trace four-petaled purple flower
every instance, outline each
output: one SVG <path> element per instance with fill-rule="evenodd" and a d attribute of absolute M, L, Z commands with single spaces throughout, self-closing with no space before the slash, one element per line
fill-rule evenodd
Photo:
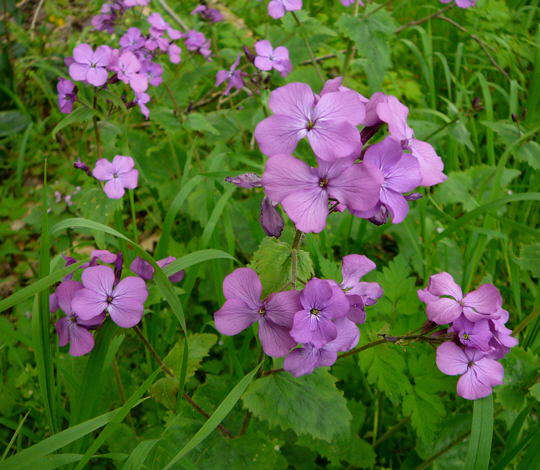
<path fill-rule="evenodd" d="M 324 229 L 329 211 L 329 201 L 341 204 L 352 210 L 369 210 L 378 202 L 381 179 L 377 170 L 364 163 L 355 164 L 351 159 L 340 159 L 330 163 L 320 160 L 318 168 L 312 168 L 300 160 L 288 155 L 276 155 L 268 159 L 262 181 L 266 194 L 272 201 L 279 202 L 298 229 L 304 232 L 320 232 Z"/>
<path fill-rule="evenodd" d="M 107 196 L 112 199 L 118 199 L 124 196 L 125 188 L 134 189 L 137 187 L 138 177 L 138 170 L 134 169 L 134 161 L 131 157 L 127 156 L 116 155 L 111 162 L 105 159 L 101 159 L 97 161 L 92 173 L 95 178 L 101 181 L 107 181 L 104 186 L 104 190 Z"/>
<path fill-rule="evenodd" d="M 266 155 L 271 156 L 279 154 L 292 154 L 301 138 L 307 137 L 316 156 L 322 160 L 331 161 L 341 157 L 358 156 L 361 147 L 360 134 L 356 127 L 364 118 L 364 104 L 359 94 L 353 91 L 343 91 L 332 93 L 326 93 L 319 99 L 306 83 L 291 83 L 272 91 L 268 104 L 274 115 L 270 116 L 259 123 L 255 130 L 255 137 L 262 152 Z"/>
<path fill-rule="evenodd" d="M 430 320 L 440 325 L 450 323 L 457 319 L 463 314 L 467 320 L 474 322 L 486 319 L 497 319 L 502 303 L 502 298 L 497 288 L 491 284 L 485 284 L 463 296 L 462 290 L 449 273 L 443 272 L 432 276 L 431 275 L 427 289 L 417 291 L 420 299 L 426 304 L 427 315 Z"/>
<path fill-rule="evenodd" d="M 300 295 L 301 308 L 295 314 L 292 328 L 290 332 L 291 336 L 299 343 L 311 343 L 315 348 L 320 348 L 331 341 L 335 340 L 337 336 L 337 328 L 333 321 L 347 316 L 349 309 L 349 302 L 342 290 L 335 286 L 329 281 L 316 278 L 312 278 L 306 285 Z"/>
<path fill-rule="evenodd" d="M 380 171 L 383 179 L 380 191 L 379 202 L 371 209 L 367 211 L 353 211 L 354 215 L 368 219 L 376 216 L 380 213 L 383 206 L 391 215 L 393 224 L 401 223 L 408 214 L 408 203 L 402 193 L 413 191 L 421 183 L 422 179 L 418 162 L 413 156 L 403 153 L 400 144 L 388 136 L 382 141 L 369 147 L 364 156 L 363 161 Z"/>
<path fill-rule="evenodd" d="M 133 52 L 128 50 L 122 53 L 118 59 L 118 78 L 124 82 L 130 85 L 134 92 L 138 93 L 142 93 L 148 89 L 148 79 L 146 75 L 141 72 L 141 64 Z"/>
<path fill-rule="evenodd" d="M 56 322 L 55 327 L 59 340 L 59 345 L 62 347 L 70 343 L 69 354 L 73 356 L 81 356 L 90 352 L 94 346 L 94 338 L 92 334 L 89 330 L 100 326 L 103 322 L 105 318 L 104 314 L 97 315 L 89 319 L 83 320 L 73 312 L 72 303 L 74 297 L 83 287 L 81 283 L 73 280 L 67 280 L 59 284 L 55 292 L 54 296 L 59 307 L 67 315 Z"/>
<path fill-rule="evenodd" d="M 277 19 L 281 18 L 285 15 L 286 11 L 299 11 L 302 7 L 302 0 L 271 0 L 268 4 L 268 13 L 272 18 Z"/>
<path fill-rule="evenodd" d="M 77 93 L 77 88 L 74 83 L 67 79 L 59 78 L 57 83 L 58 101 L 59 108 L 62 113 L 66 114 L 70 114 L 73 109 L 73 105 L 76 99 Z"/>
<path fill-rule="evenodd" d="M 198 15 L 205 20 L 211 23 L 215 23 L 219 22 L 223 20 L 223 16 L 221 12 L 215 8 L 211 8 L 203 4 L 199 4 L 195 9 L 191 11 L 191 15 Z"/>
<path fill-rule="evenodd" d="M 139 277 L 126 277 L 117 283 L 113 269 L 107 266 L 94 266 L 85 269 L 82 274 L 82 280 L 83 288 L 77 291 L 73 297 L 72 308 L 75 314 L 83 320 L 90 320 L 107 311 L 114 322 L 123 328 L 133 327 L 141 321 L 144 309 L 143 305 L 148 295 L 147 287 L 143 279 Z"/>
<path fill-rule="evenodd" d="M 293 290 L 274 293 L 261 301 L 262 286 L 257 274 L 251 268 L 238 268 L 225 278 L 223 284 L 223 290 L 226 302 L 214 315 L 216 329 L 222 334 L 231 336 L 239 333 L 254 323 L 258 321 L 259 325 L 259 336 L 264 352 L 268 355 L 274 357 L 285 356 L 296 343 L 289 333 L 293 323 L 293 316 L 301 307 L 299 302 L 300 292 Z"/>
<path fill-rule="evenodd" d="M 106 83 L 108 75 L 107 67 L 109 64 L 111 53 L 111 49 L 107 46 L 100 46 L 94 51 L 90 45 L 84 43 L 76 46 L 73 51 L 73 58 L 74 62 L 69 66 L 69 72 L 72 79 L 76 81 L 85 81 L 90 84 L 96 86 L 101 86 Z"/>
<path fill-rule="evenodd" d="M 259 69 L 263 71 L 269 71 L 273 69 L 277 70 L 284 78 L 288 75 L 292 69 L 292 66 L 289 57 L 289 52 L 286 47 L 280 46 L 274 49 L 268 40 L 262 40 L 255 43 L 255 50 L 257 55 L 254 60 L 254 65 Z"/>
<path fill-rule="evenodd" d="M 237 69 L 241 59 L 241 54 L 239 54 L 229 70 L 221 70 L 217 72 L 215 86 L 220 86 L 222 83 L 227 82 L 227 86 L 224 95 L 228 95 L 233 88 L 240 90 L 244 87 L 244 82 L 243 77 L 247 75 L 246 73 L 242 71 Z"/>
<path fill-rule="evenodd" d="M 453 1 L 455 1 L 455 4 L 460 8 L 464 8 L 464 9 L 468 8 L 473 7 L 476 5 L 476 0 L 444 0 L 440 0 L 441 3 L 449 3 Z"/>
<path fill-rule="evenodd" d="M 492 393 L 492 386 L 503 384 L 504 371 L 503 366 L 496 361 L 485 357 L 485 353 L 476 349 L 466 348 L 462 348 L 451 342 L 446 342 L 437 347 L 436 359 L 436 363 L 439 369 L 444 373 L 448 375 L 461 375 L 457 384 L 457 394 L 466 399 L 473 400 L 485 397 Z"/>

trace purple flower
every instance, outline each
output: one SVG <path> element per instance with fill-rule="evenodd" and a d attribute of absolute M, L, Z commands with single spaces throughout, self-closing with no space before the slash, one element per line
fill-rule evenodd
<path fill-rule="evenodd" d="M 280 237 L 284 227 L 284 221 L 279 211 L 275 207 L 275 205 L 266 195 L 261 202 L 259 221 L 263 229 L 267 236 L 278 238 Z"/>
<path fill-rule="evenodd" d="M 100 46 L 94 51 L 90 45 L 83 43 L 75 47 L 73 51 L 73 57 L 74 61 L 69 67 L 69 72 L 72 79 L 76 81 L 85 81 L 94 86 L 100 86 L 105 84 L 107 80 L 108 74 L 106 67 L 109 65 L 111 50 L 108 46 Z"/>
<path fill-rule="evenodd" d="M 72 306 L 74 312 L 83 320 L 90 320 L 107 311 L 114 322 L 123 328 L 130 328 L 139 323 L 143 315 L 144 307 L 148 294 L 145 282 L 139 277 L 126 277 L 115 285 L 115 275 L 113 269 L 107 266 L 94 266 L 85 269 L 82 274 L 82 280 L 83 288 L 77 291 L 73 297 Z"/>
<path fill-rule="evenodd" d="M 271 156 L 279 154 L 292 154 L 301 138 L 307 137 L 315 154 L 321 159 L 331 161 L 337 158 L 346 157 L 358 154 L 361 146 L 360 135 L 356 126 L 364 119 L 364 104 L 359 94 L 351 91 L 324 94 L 319 100 L 308 85 L 303 83 L 290 83 L 271 92 L 269 100 L 269 107 L 275 114 L 265 119 L 258 124 L 255 130 L 255 137 L 262 152 L 266 155 Z"/>
<path fill-rule="evenodd" d="M 227 86 L 224 95 L 228 95 L 233 88 L 240 90 L 244 87 L 244 82 L 243 77 L 247 75 L 246 73 L 239 70 L 236 70 L 239 64 L 241 57 L 240 53 L 237 58 L 232 65 L 229 70 L 221 70 L 217 72 L 215 86 L 220 86 L 222 83 L 227 82 Z"/>
<path fill-rule="evenodd" d="M 340 318 L 334 321 L 337 331 L 337 335 L 335 339 L 327 343 L 323 347 L 318 348 L 309 343 L 290 352 L 284 360 L 284 369 L 290 372 L 296 377 L 312 373 L 317 368 L 323 366 L 330 366 L 334 364 L 337 359 L 337 351 L 347 351 L 355 347 L 359 341 L 360 333 L 355 324 L 346 318 Z"/>
<path fill-rule="evenodd" d="M 289 57 L 289 52 L 287 48 L 282 46 L 273 49 L 271 43 L 266 40 L 262 40 L 255 43 L 255 50 L 257 54 L 254 60 L 254 65 L 259 69 L 263 71 L 269 71 L 273 69 L 277 70 L 284 78 L 288 75 L 292 69 L 292 66 Z"/>
<path fill-rule="evenodd" d="M 499 318 L 488 320 L 491 333 L 490 346 L 491 347 L 490 352 L 486 355 L 491 359 L 499 359 L 503 357 L 508 353 L 509 349 L 517 345 L 519 340 L 511 336 L 512 331 L 504 325 L 508 320 L 509 316 L 508 312 L 500 307 L 498 313 Z"/>
<path fill-rule="evenodd" d="M 106 316 L 98 315 L 85 321 L 81 319 L 73 312 L 72 303 L 75 294 L 80 291 L 83 287 L 81 283 L 73 280 L 68 280 L 60 283 L 55 292 L 55 296 L 60 307 L 66 316 L 60 319 L 56 322 L 55 327 L 59 340 L 59 345 L 62 347 L 70 343 L 69 354 L 73 356 L 80 356 L 88 353 L 94 348 L 94 338 L 89 329 L 99 327 L 103 322 Z"/>
<path fill-rule="evenodd" d="M 124 196 L 125 188 L 134 189 L 137 187 L 138 177 L 138 170 L 134 169 L 134 161 L 131 157 L 127 156 L 116 155 L 111 162 L 105 159 L 101 159 L 97 161 L 92 173 L 95 178 L 101 181 L 107 181 L 104 186 L 104 190 L 107 196 L 112 199 L 118 199 Z"/>
<path fill-rule="evenodd" d="M 135 102 L 138 106 L 141 112 L 145 117 L 148 121 L 150 112 L 148 107 L 146 105 L 150 100 L 150 96 L 146 93 L 138 93 L 137 95 L 136 93 L 136 98 Z"/>
<path fill-rule="evenodd" d="M 420 184 L 422 179 L 418 162 L 413 156 L 403 153 L 400 144 L 391 138 L 387 137 L 382 141 L 369 147 L 366 152 L 363 161 L 378 169 L 383 177 L 378 204 L 368 211 L 357 211 L 353 212 L 356 216 L 368 219 L 377 215 L 381 210 L 382 205 L 392 215 L 392 224 L 402 223 L 408 212 L 408 203 L 402 193 L 410 192 Z"/>
<path fill-rule="evenodd" d="M 304 232 L 320 232 L 324 229 L 329 211 L 328 205 L 330 200 L 336 201 L 350 209 L 359 210 L 368 210 L 377 203 L 380 187 L 380 182 L 377 170 L 364 163 L 355 164 L 349 159 L 341 159 L 331 163 L 319 161 L 319 168 L 311 168 L 305 163 L 289 155 L 275 155 L 268 160 L 262 180 L 266 195 L 273 201 L 279 202 L 298 229 Z"/>
<path fill-rule="evenodd" d="M 355 323 L 363 323 L 366 317 L 365 306 L 369 306 L 374 305 L 383 294 L 383 290 L 379 284 L 375 282 L 363 282 L 359 280 L 376 267 L 375 263 L 365 256 L 356 254 L 351 254 L 343 257 L 342 264 L 342 281 L 340 286 L 344 291 L 350 304 L 350 309 L 348 314 L 348 318 Z"/>
<path fill-rule="evenodd" d="M 246 173 L 233 177 L 226 177 L 224 181 L 234 184 L 239 187 L 247 189 L 257 188 L 258 187 L 262 187 L 262 181 L 260 176 L 256 174 L 252 173 Z"/>
<path fill-rule="evenodd" d="M 491 284 L 485 284 L 464 296 L 460 287 L 455 282 L 451 275 L 445 271 L 431 276 L 427 288 L 418 292 L 420 300 L 426 304 L 427 315 L 430 320 L 440 325 L 449 323 L 457 319 L 463 314 L 468 321 L 475 322 L 486 319 L 497 319 L 502 303 L 502 299 L 497 288 Z"/>
<path fill-rule="evenodd" d="M 93 250 L 91 255 L 91 259 L 94 260 L 99 260 L 107 264 L 111 264 L 115 263 L 117 259 L 117 255 L 107 250 Z"/>
<path fill-rule="evenodd" d="M 272 18 L 276 19 L 280 18 L 284 16 L 286 11 L 296 11 L 302 9 L 302 0 L 271 0 L 268 4 L 268 13 Z"/>
<path fill-rule="evenodd" d="M 205 35 L 201 32 L 194 30 L 189 30 L 184 36 L 184 43 L 187 49 L 187 50 L 199 53 L 204 57 L 208 59 L 211 55 L 210 44 L 210 40 L 206 39 Z"/>
<path fill-rule="evenodd" d="M 299 343 L 310 343 L 318 349 L 337 338 L 337 330 L 334 320 L 345 317 L 349 310 L 349 302 L 343 292 L 329 281 L 316 278 L 312 278 L 306 285 L 300 295 L 301 308 L 295 314 L 292 328 L 290 332 L 291 336 Z"/>
<path fill-rule="evenodd" d="M 130 266 L 130 270 L 135 273 L 143 279 L 147 281 L 152 279 L 155 271 L 152 265 L 148 262 L 137 256 L 133 261 Z M 180 270 L 173 274 L 167 278 L 172 282 L 181 282 L 185 276 L 185 270 Z M 156 262 L 162 269 L 177 259 L 174 257 L 170 256 Z"/>
<path fill-rule="evenodd" d="M 74 83 L 67 79 L 59 78 L 57 83 L 58 101 L 59 108 L 62 113 L 69 114 L 73 111 L 73 105 L 76 99 L 77 93 L 77 88 Z"/>
<path fill-rule="evenodd" d="M 167 52 L 170 62 L 176 64 L 180 63 L 181 59 L 181 48 L 175 44 L 171 43 L 168 47 Z"/>
<path fill-rule="evenodd" d="M 431 186 L 442 182 L 446 180 L 446 176 L 443 172 L 444 166 L 442 161 L 433 148 L 429 143 L 414 139 L 414 131 L 407 125 L 408 108 L 401 103 L 396 97 L 377 92 L 370 99 L 366 106 L 366 114 L 362 124 L 368 127 L 378 127 L 384 122 L 388 124 L 389 133 L 392 138 L 399 142 L 402 148 L 410 152 L 418 161 L 422 178 L 420 185 L 425 186 Z"/>
<path fill-rule="evenodd" d="M 223 20 L 223 16 L 219 10 L 209 7 L 205 5 L 201 4 L 196 7 L 191 13 L 191 15 L 195 15 L 199 14 L 201 18 L 211 23 L 215 23 L 219 22 Z"/>
<path fill-rule="evenodd" d="M 145 43 L 145 39 L 142 34 L 139 28 L 132 27 L 127 30 L 127 32 L 120 38 L 119 42 L 122 47 L 130 50 L 135 51 L 144 47 Z"/>
<path fill-rule="evenodd" d="M 128 50 L 122 53 L 118 59 L 118 78 L 125 83 L 130 85 L 134 92 L 141 93 L 145 91 L 148 87 L 148 79 L 141 71 L 141 64 L 133 52 Z"/>
<path fill-rule="evenodd" d="M 300 308 L 299 300 L 300 292 L 293 290 L 275 293 L 261 301 L 262 286 L 257 274 L 251 268 L 238 268 L 225 278 L 223 284 L 223 290 L 226 302 L 214 315 L 216 329 L 222 334 L 231 336 L 239 333 L 258 321 L 259 325 L 259 336 L 264 352 L 268 355 L 274 357 L 285 356 L 296 343 L 289 334 L 293 321 L 293 316 Z"/>
<path fill-rule="evenodd" d="M 358 1 L 358 2 L 361 6 L 365 6 L 362 0 L 340 0 L 341 4 L 347 7 L 352 5 Z"/>
<path fill-rule="evenodd" d="M 474 7 L 476 4 L 476 0 L 455 0 L 455 4 L 460 8 L 465 8 Z M 453 0 L 440 0 L 441 3 L 449 3 Z"/>
<path fill-rule="evenodd" d="M 105 31 L 110 34 L 114 34 L 117 16 L 115 13 L 103 11 L 107 5 L 103 5 L 102 12 L 100 14 L 93 16 L 91 21 L 92 25 L 96 30 L 101 31 Z"/>
<path fill-rule="evenodd" d="M 136 6 L 144 6 L 148 5 L 150 0 L 123 0 L 123 3 L 126 8 L 128 8 Z"/>
<path fill-rule="evenodd" d="M 487 351 L 491 350 L 490 342 L 492 335 L 490 328 L 490 320 L 480 320 L 476 322 L 472 322 L 468 320 L 463 316 L 461 316 L 453 321 L 452 325 L 448 330 L 448 332 L 455 332 L 458 336 L 459 340 L 465 347 Z"/>
<path fill-rule="evenodd" d="M 457 384 L 457 391 L 458 395 L 466 399 L 473 400 L 488 396 L 492 393 L 492 387 L 503 383 L 504 370 L 502 365 L 494 360 L 485 357 L 485 353 L 475 349 L 466 348 L 462 348 L 451 342 L 446 342 L 437 347 L 436 361 L 438 368 L 444 373 L 448 375 L 461 375 Z"/>
<path fill-rule="evenodd" d="M 142 71 L 147 75 L 148 79 L 150 85 L 155 86 L 159 86 L 163 81 L 162 75 L 163 73 L 163 67 L 159 64 L 150 60 L 146 60 L 148 61 L 143 62 L 143 67 Z"/>

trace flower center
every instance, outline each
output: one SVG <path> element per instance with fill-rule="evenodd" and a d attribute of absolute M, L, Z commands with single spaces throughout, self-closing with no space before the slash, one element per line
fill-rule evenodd
<path fill-rule="evenodd" d="M 315 122 L 310 119 L 309 119 L 307 123 L 306 128 L 308 131 L 313 129 L 315 125 Z"/>
<path fill-rule="evenodd" d="M 469 368 L 473 366 L 474 364 L 474 362 L 473 361 L 469 361 L 467 364 L 468 369 Z"/>
<path fill-rule="evenodd" d="M 320 310 L 316 309 L 317 308 L 313 308 L 310 310 L 310 314 L 316 316 L 320 313 Z"/>
<path fill-rule="evenodd" d="M 319 181 L 319 185 L 321 188 L 325 188 L 327 187 L 329 182 L 327 178 L 321 178 Z"/>
<path fill-rule="evenodd" d="M 116 172 L 113 173 L 113 178 L 116 179 L 119 177 L 119 174 Z"/>
<path fill-rule="evenodd" d="M 75 315 L 73 315 L 69 317 L 69 319 L 72 323 L 76 323 L 77 321 L 77 317 L 76 319 Z"/>
<path fill-rule="evenodd" d="M 106 301 L 109 305 L 110 304 L 113 302 L 113 297 L 109 295 L 110 296 L 107 296 Z"/>
<path fill-rule="evenodd" d="M 470 338 L 469 334 L 465 333 L 463 335 L 463 339 L 467 340 L 471 339 Z"/>
<path fill-rule="evenodd" d="M 265 307 L 261 306 L 258 311 L 258 314 L 261 316 L 265 316 L 266 312 Z"/>

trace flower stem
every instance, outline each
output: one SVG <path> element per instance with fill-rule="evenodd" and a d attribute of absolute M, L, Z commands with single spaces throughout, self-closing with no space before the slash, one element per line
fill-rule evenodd
<path fill-rule="evenodd" d="M 426 22 L 433 18 L 437 17 L 438 16 L 447 11 L 453 7 L 453 4 L 451 4 L 447 6 L 430 15 L 429 15 L 418 20 L 415 20 L 405 24 L 396 29 L 395 32 L 396 34 L 410 27 L 418 25 Z"/>
<path fill-rule="evenodd" d="M 133 329 L 139 338 L 158 364 L 165 374 L 172 378 L 176 378 L 174 372 L 166 365 L 142 332 L 137 324 Z M 193 400 L 185 391 L 182 396 L 196 411 L 207 419 L 210 418 L 210 414 L 208 413 Z M 235 437 L 229 430 L 220 424 L 216 427 L 224 437 L 231 439 Z"/>
<path fill-rule="evenodd" d="M 347 42 L 347 46 L 341 74 L 344 80 L 345 79 L 350 63 L 355 52 L 355 48 L 353 40 L 349 38 Z M 358 0 L 355 4 L 353 16 L 358 18 L 360 4 Z"/>
<path fill-rule="evenodd" d="M 137 224 L 135 206 L 134 195 L 134 191 L 131 189 L 129 189 L 129 195 L 131 214 L 132 220 L 132 224 L 133 238 L 136 243 L 138 242 L 138 235 Z"/>
<path fill-rule="evenodd" d="M 100 136 L 98 126 L 98 121 L 96 116 L 94 114 L 93 119 L 93 124 L 96 147 L 96 150 L 98 158 L 102 158 L 102 153 Z M 93 103 L 93 109 L 95 110 L 97 107 L 97 96 L 96 92 L 94 92 Z"/>
<path fill-rule="evenodd" d="M 303 39 L 309 54 L 311 62 L 313 65 L 323 85 L 325 81 L 324 76 L 320 68 L 316 59 L 313 51 L 309 42 L 303 33 L 300 33 Z M 298 26 L 301 27 L 301 23 L 298 17 L 294 11 L 291 11 L 292 16 Z"/>
<path fill-rule="evenodd" d="M 303 232 L 302 232 L 297 229 L 295 233 L 295 237 L 293 243 L 291 247 L 291 280 L 293 289 L 296 289 L 297 273 L 298 254 L 298 250 L 301 245 L 303 236 Z"/>

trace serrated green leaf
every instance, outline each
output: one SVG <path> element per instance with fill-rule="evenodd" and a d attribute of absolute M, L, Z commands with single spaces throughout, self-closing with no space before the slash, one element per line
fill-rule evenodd
<path fill-rule="evenodd" d="M 517 264 L 523 269 L 529 271 L 536 277 L 540 277 L 540 243 L 536 243 L 534 244 L 528 245 L 521 247 L 520 257 L 516 259 Z"/>
<path fill-rule="evenodd" d="M 190 352 L 186 374 L 186 378 L 190 378 L 195 373 L 204 357 L 206 357 L 212 347 L 217 341 L 217 335 L 206 333 L 196 333 L 189 335 Z M 164 363 L 174 371 L 180 370 L 179 369 L 183 355 L 183 341 L 180 341 L 172 348 L 164 359 Z"/>
<path fill-rule="evenodd" d="M 292 430 L 299 435 L 306 434 L 329 442 L 336 436 L 348 432 L 352 417 L 346 405 L 346 401 L 342 393 L 335 385 L 336 379 L 326 371 L 319 369 L 312 374 L 297 378 L 286 372 L 273 374 L 259 379 L 250 386 L 243 398 L 244 406 L 260 419 L 269 422 L 271 426 Z"/>
<path fill-rule="evenodd" d="M 419 439 L 425 443 L 429 442 L 434 440 L 438 429 L 445 415 L 445 409 L 439 396 L 428 393 L 419 388 L 415 388 L 408 394 L 404 397 L 402 406 L 404 415 L 410 415 L 413 428 L 414 428 Z"/>
<path fill-rule="evenodd" d="M 190 113 L 184 123 L 185 128 L 189 130 L 203 132 L 208 132 L 215 135 L 219 135 L 219 131 L 209 122 L 203 114 L 197 113 Z"/>
<path fill-rule="evenodd" d="M 279 241 L 273 238 L 265 238 L 253 256 L 250 266 L 256 271 L 260 278 L 263 286 L 263 291 L 265 294 L 278 291 L 289 283 L 291 272 L 291 247 L 287 244 Z M 306 282 L 313 276 L 314 272 L 313 264 L 309 253 L 299 249 L 297 259 L 297 273 L 298 279 L 302 282 Z"/>

